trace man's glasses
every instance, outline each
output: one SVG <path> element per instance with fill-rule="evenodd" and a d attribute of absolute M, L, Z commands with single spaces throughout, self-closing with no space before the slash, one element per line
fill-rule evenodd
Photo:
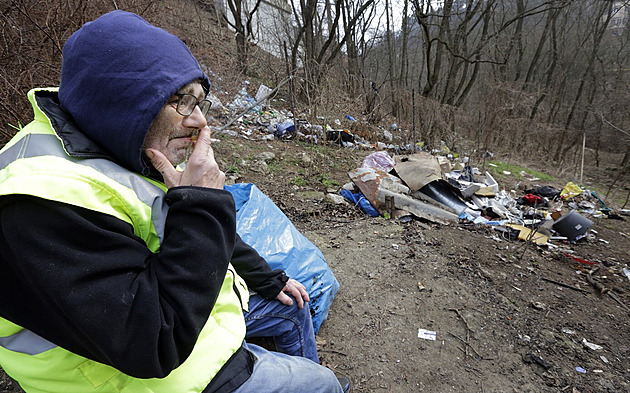
<path fill-rule="evenodd" d="M 191 94 L 179 93 L 173 95 L 179 98 L 169 103 L 175 106 L 177 113 L 183 116 L 188 116 L 192 114 L 196 106 L 200 106 L 199 107 L 203 115 L 207 120 L 208 116 L 208 112 L 212 105 L 211 101 L 206 99 L 198 100 L 197 97 Z"/>

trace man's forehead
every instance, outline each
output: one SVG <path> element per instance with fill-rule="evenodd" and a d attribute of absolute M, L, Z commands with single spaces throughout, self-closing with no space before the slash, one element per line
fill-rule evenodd
<path fill-rule="evenodd" d="M 178 93 L 187 94 L 191 94 L 199 97 L 200 95 L 201 97 L 205 96 L 205 93 L 202 86 L 200 82 L 196 81 L 194 81 L 184 86 L 178 90 Z"/>

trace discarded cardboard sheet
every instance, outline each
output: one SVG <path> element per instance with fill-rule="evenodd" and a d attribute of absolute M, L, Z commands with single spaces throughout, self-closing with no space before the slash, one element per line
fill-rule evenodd
<path fill-rule="evenodd" d="M 435 156 L 427 152 L 420 152 L 411 155 L 402 157 L 400 155 L 395 157 L 396 164 L 394 169 L 398 175 L 407 185 L 411 190 L 416 191 L 432 181 L 441 179 L 441 168 Z"/>
<path fill-rule="evenodd" d="M 491 197 L 495 196 L 496 192 L 494 191 L 492 187 L 488 186 L 485 186 L 481 187 L 474 192 L 475 195 L 483 196 L 487 197 Z"/>

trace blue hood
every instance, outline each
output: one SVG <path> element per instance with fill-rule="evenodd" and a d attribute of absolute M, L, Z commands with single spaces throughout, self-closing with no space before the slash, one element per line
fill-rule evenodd
<path fill-rule="evenodd" d="M 124 166 L 137 172 L 146 174 L 148 169 L 141 159 L 144 138 L 153 120 L 170 97 L 185 85 L 200 78 L 205 91 L 209 91 L 209 80 L 188 48 L 180 39 L 164 30 L 153 26 L 137 15 L 122 11 L 113 11 L 85 24 L 69 38 L 63 49 L 63 59 L 59 98 L 61 104 L 72 116 L 81 130 L 107 151 Z"/>

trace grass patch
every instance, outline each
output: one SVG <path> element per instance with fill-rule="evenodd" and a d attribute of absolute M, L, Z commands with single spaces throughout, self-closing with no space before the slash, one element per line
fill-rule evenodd
<path fill-rule="evenodd" d="M 290 157 L 284 158 L 277 158 L 267 162 L 268 169 L 271 174 L 279 175 L 284 173 L 288 171 L 293 171 L 295 167 L 299 167 L 300 159 L 295 157 Z M 305 175 L 305 170 L 302 168 L 298 168 L 297 171 L 300 175 Z"/>
<path fill-rule="evenodd" d="M 494 176 L 500 179 L 504 178 L 509 175 L 503 173 L 504 171 L 508 171 L 512 174 L 508 176 L 513 176 L 520 180 L 526 179 L 526 176 L 522 175 L 521 172 L 527 173 L 527 178 L 537 178 L 544 182 L 553 182 L 557 180 L 556 178 L 543 172 L 520 166 L 499 161 L 490 161 L 490 163 L 497 166 L 488 166 L 487 170 Z"/>
<path fill-rule="evenodd" d="M 308 185 L 308 181 L 301 176 L 295 176 L 290 182 L 290 184 L 297 186 L 303 187 Z"/>
<path fill-rule="evenodd" d="M 270 173 L 275 175 L 283 173 L 285 171 L 285 167 L 281 161 L 275 159 L 267 163 L 268 169 Z"/>
<path fill-rule="evenodd" d="M 231 165 L 230 165 L 225 169 L 225 173 L 232 173 L 240 176 L 242 174 L 241 169 L 237 166 L 233 164 Z"/>
<path fill-rule="evenodd" d="M 320 182 L 327 188 L 335 188 L 340 186 L 341 184 L 337 181 L 328 177 L 329 176 L 321 174 L 316 176 L 316 180 Z"/>

